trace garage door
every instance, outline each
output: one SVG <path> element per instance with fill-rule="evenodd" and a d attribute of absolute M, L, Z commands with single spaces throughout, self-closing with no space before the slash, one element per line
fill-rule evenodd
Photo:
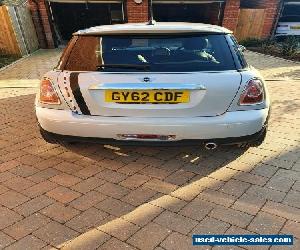
<path fill-rule="evenodd" d="M 221 24 L 221 22 L 225 1 L 223 0 L 210 1 L 198 0 L 189 0 L 185 1 L 171 0 L 153 0 L 153 13 L 155 21 L 168 22 L 196 22 L 202 23 Z"/>
<path fill-rule="evenodd" d="M 52 17 L 53 25 L 57 42 L 59 44 L 63 44 L 67 42 L 71 37 L 73 33 L 81 29 L 85 29 L 91 27 L 101 25 L 120 23 L 124 23 L 124 19 L 123 2 L 120 0 L 107 0 L 93 1 L 71 0 L 48 0 Z"/>

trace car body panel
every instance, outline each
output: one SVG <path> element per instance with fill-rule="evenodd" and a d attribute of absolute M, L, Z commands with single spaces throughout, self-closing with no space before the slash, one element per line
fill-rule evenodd
<path fill-rule="evenodd" d="M 245 110 L 243 111 L 257 109 L 262 109 L 269 108 L 271 104 L 271 103 L 266 82 L 265 82 L 263 77 L 258 70 L 251 66 L 250 65 L 247 69 L 240 72 L 242 78 L 240 87 L 237 93 L 228 110 L 229 111 L 240 111 Z M 242 93 L 247 85 L 247 84 L 252 78 L 257 78 L 261 80 L 263 83 L 264 90 L 265 94 L 265 98 L 263 102 L 259 104 L 251 105 L 242 105 L 244 106 L 239 105 L 239 103 L 240 97 Z"/>
<path fill-rule="evenodd" d="M 214 25 L 199 23 L 172 22 L 160 22 L 153 25 L 149 25 L 149 23 L 129 23 L 125 24 L 105 25 L 98 26 L 89 28 L 84 30 L 80 30 L 73 35 L 99 35 L 120 34 L 165 34 L 196 33 L 200 32 L 209 33 L 218 33 L 229 34 L 233 32 L 223 27 L 218 26 Z"/>
<path fill-rule="evenodd" d="M 93 72 L 79 73 L 78 78 L 78 85 L 91 115 L 110 116 L 147 117 L 183 117 L 206 116 L 214 116 L 223 114 L 227 110 L 236 94 L 241 83 L 241 74 L 236 71 L 225 71 L 223 72 L 209 72 L 175 73 L 129 73 L 125 75 L 124 73 L 111 73 Z M 175 90 L 184 89 L 190 92 L 190 102 L 186 103 L 170 104 L 125 104 L 106 102 L 104 97 L 105 91 L 113 89 L 126 90 L 132 89 L 139 90 L 158 90 L 162 89 L 171 90 Z M 59 75 L 57 83 L 66 97 L 67 93 L 64 90 L 66 86 L 70 87 L 70 72 L 64 72 Z M 143 82 L 145 77 L 149 78 L 150 82 Z"/>
<path fill-rule="evenodd" d="M 276 36 L 300 36 L 300 21 L 299 19 L 299 22 L 279 22 L 276 31 Z M 299 18 L 300 19 L 300 15 Z"/>
<path fill-rule="evenodd" d="M 268 109 L 228 112 L 220 116 L 212 117 L 183 117 L 173 118 L 127 117 L 107 117 L 79 115 L 69 110 L 55 110 L 37 107 L 36 110 L 39 123 L 43 129 L 52 133 L 82 137 L 110 138 L 122 140 L 118 135 L 123 134 L 154 134 L 167 136 L 170 135 L 176 135 L 174 140 L 193 139 L 204 139 L 217 138 L 238 137 L 247 135 L 251 135 L 261 130 L 267 119 L 268 113 Z"/>
<path fill-rule="evenodd" d="M 275 36 L 299 36 L 300 34 L 300 2 L 293 1 L 295 2 L 285 2 L 285 3 L 282 10 L 280 18 L 279 18 L 275 34 L 277 35 Z"/>

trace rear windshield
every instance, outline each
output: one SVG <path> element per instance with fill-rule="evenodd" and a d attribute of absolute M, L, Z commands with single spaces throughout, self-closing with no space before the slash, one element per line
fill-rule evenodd
<path fill-rule="evenodd" d="M 224 35 L 195 35 L 158 35 L 153 36 L 148 35 L 106 36 L 78 36 L 63 69 L 73 71 L 93 71 L 116 72 L 148 71 L 153 72 L 180 72 L 203 71 L 217 71 L 232 70 L 236 69 L 232 55 Z"/>
<path fill-rule="evenodd" d="M 282 15 L 283 17 L 286 16 L 299 16 L 300 10 L 300 3 L 295 4 L 289 3 L 290 4 L 286 4 L 283 9 Z"/>
<path fill-rule="evenodd" d="M 298 15 L 293 15 L 295 16 L 282 16 L 279 20 L 279 22 L 300 22 L 300 15 L 296 16 Z"/>

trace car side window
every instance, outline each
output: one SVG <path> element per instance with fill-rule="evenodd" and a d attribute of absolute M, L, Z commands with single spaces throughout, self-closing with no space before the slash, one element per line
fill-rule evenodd
<path fill-rule="evenodd" d="M 65 70 L 74 71 L 96 71 L 97 69 L 97 65 L 99 64 L 98 60 L 99 60 L 98 56 L 97 51 L 99 51 L 99 38 L 94 36 L 89 36 L 87 37 L 83 36 L 79 36 L 76 41 L 69 56 L 64 68 Z"/>
<path fill-rule="evenodd" d="M 58 63 L 55 68 L 55 69 L 60 70 L 64 70 L 64 69 L 69 57 L 75 43 L 76 43 L 77 39 L 77 38 L 75 35 L 68 43 L 62 54 Z"/>
<path fill-rule="evenodd" d="M 233 35 L 228 35 L 230 44 L 234 49 L 234 51 L 241 66 L 243 68 L 247 67 L 247 63 L 244 56 L 243 52 L 240 50 L 239 45 L 237 41 Z"/>

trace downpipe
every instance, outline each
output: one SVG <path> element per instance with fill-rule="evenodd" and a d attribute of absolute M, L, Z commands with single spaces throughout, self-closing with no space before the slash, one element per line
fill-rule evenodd
<path fill-rule="evenodd" d="M 208 143 L 204 143 L 206 144 L 204 145 L 207 150 L 215 150 L 218 146 L 216 143 L 212 142 L 206 142 Z"/>

